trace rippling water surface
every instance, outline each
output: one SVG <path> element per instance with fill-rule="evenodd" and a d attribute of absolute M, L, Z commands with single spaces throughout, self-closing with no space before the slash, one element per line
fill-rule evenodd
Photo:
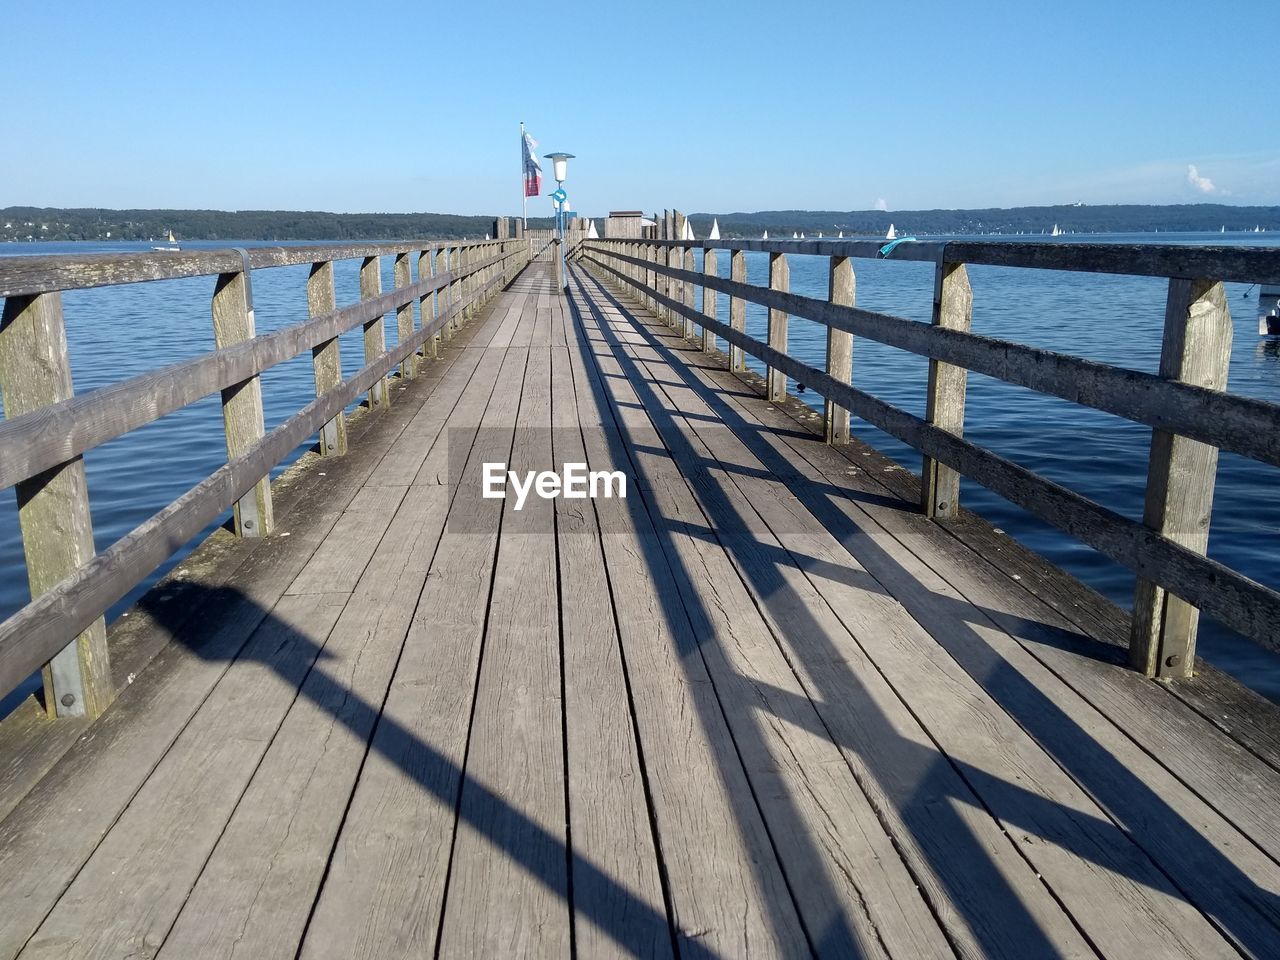
<path fill-rule="evenodd" d="M 977 266 L 968 269 L 974 296 L 973 331 L 1149 372 L 1158 366 L 1167 280 Z M 1130 517 L 1141 520 L 1150 429 L 971 373 L 966 406 L 966 437 Z M 64 306 L 76 391 L 83 392 L 213 349 L 209 305 L 215 279 L 204 277 L 64 293 Z M 96 542 L 102 550 L 208 475 L 226 460 L 219 400 L 212 396 L 85 454 Z M 1275 469 L 1231 454 L 1220 457 L 1209 555 L 1269 586 L 1280 587 L 1280 490 Z M 1126 607 L 1132 599 L 1131 573 L 967 480 L 961 500 L 993 523 Z M 1276 340 L 1256 335 L 1256 299 L 1244 299 L 1245 285 L 1229 284 L 1227 290 L 1235 327 L 1229 389 L 1242 394 L 1280 403 L 1280 355 Z M 857 305 L 928 323 L 932 304 L 933 266 L 921 263 L 857 260 Z M 918 415 L 924 414 L 927 360 L 859 337 L 855 345 L 855 384 Z M 1208 620 L 1201 629 L 1201 651 L 1273 698 L 1280 699 L 1280 659 Z M 306 318 L 306 265 L 255 271 L 253 280 L 257 329 L 261 333 Z M 306 354 L 262 374 L 268 430 L 315 396 L 310 359 Z M 13 495 L 0 496 L 0 619 L 29 600 Z M 789 337 L 793 356 L 820 368 L 825 359 L 825 330 L 815 323 L 792 317 Z M 0 254 L 123 252 L 149 248 L 146 244 L 49 243 L 0 245 Z M 792 256 L 791 290 L 808 296 L 827 296 L 826 259 Z M 1109 241 L 1256 245 L 1267 236 L 1164 235 L 1110 236 Z M 854 433 L 915 471 L 921 457 L 901 443 L 855 419 Z M 339 306 L 359 300 L 358 261 L 335 265 Z M 359 328 L 341 337 L 344 374 L 358 370 L 363 352 Z M 115 616 L 192 549 L 204 533 L 109 611 Z M 748 253 L 748 281 L 767 285 L 767 254 Z M 764 309 L 748 305 L 748 331 L 763 339 L 767 320 Z M 391 288 L 391 257 L 383 258 L 383 289 Z M 225 248 L 221 242 L 184 244 L 186 249 Z M 394 317 L 386 325 L 389 344 L 395 341 Z M 822 400 L 810 391 L 803 398 L 818 406 Z M 728 316 L 723 296 L 719 315 Z"/>

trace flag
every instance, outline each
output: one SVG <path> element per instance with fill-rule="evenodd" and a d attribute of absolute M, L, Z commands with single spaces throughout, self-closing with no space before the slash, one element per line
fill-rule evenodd
<path fill-rule="evenodd" d="M 536 153 L 538 142 L 532 138 L 528 132 L 524 132 L 522 138 L 524 181 L 524 197 L 540 196 L 542 182 L 541 168 Z"/>

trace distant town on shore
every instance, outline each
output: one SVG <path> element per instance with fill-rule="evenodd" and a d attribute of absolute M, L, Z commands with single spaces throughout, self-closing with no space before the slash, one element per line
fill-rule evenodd
<path fill-rule="evenodd" d="M 975 209 L 824 211 L 793 210 L 689 214 L 696 235 L 705 237 L 715 218 L 724 237 L 756 237 L 766 230 L 779 237 L 798 231 L 808 236 L 884 236 L 892 223 L 899 235 L 1035 235 L 1051 233 L 1056 224 L 1061 234 L 1164 232 L 1280 232 L 1280 206 L 1240 206 L 1215 204 L 1147 205 L 1068 205 Z M 142 241 L 164 238 L 171 230 L 179 240 L 207 241 L 230 240 L 291 241 L 314 240 L 388 240 L 415 237 L 480 238 L 493 229 L 493 215 L 464 216 L 432 213 L 334 213 L 307 211 L 133 210 L 48 208 L 13 206 L 0 209 L 0 241 Z M 551 218 L 529 218 L 530 228 L 550 228 Z"/>

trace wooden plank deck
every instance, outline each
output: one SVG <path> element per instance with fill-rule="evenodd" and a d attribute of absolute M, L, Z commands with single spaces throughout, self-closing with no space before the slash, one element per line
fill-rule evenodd
<path fill-rule="evenodd" d="M 549 263 L 537 261 L 392 394 L 389 408 L 353 420 L 349 454 L 295 471 L 277 497 L 279 535 L 247 546 L 210 542 L 111 632 L 139 664 L 135 683 L 33 784 L 8 776 L 0 795 L 0 957 L 946 957 L 1224 957 L 1280 955 L 1280 776 L 1276 713 L 1215 677 L 1211 695 L 1192 697 L 1125 671 L 1111 654 L 1115 617 L 1100 601 L 968 515 L 944 525 L 920 516 L 909 475 L 863 445 L 827 446 L 803 405 L 762 401 L 762 387 L 576 266 L 567 300 L 552 289 Z M 575 462 L 628 474 L 627 499 L 504 501 L 479 497 L 480 465 L 495 460 L 521 472 Z M 1222 718 L 1240 706 L 1241 730 Z"/>

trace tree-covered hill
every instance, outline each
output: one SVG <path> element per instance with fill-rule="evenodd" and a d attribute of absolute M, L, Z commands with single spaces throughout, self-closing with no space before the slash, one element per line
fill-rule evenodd
<path fill-rule="evenodd" d="M 320 240 L 390 240 L 410 238 L 479 238 L 492 231 L 494 216 L 463 216 L 429 213 L 393 214 L 342 214 L 308 211 L 131 210 L 16 207 L 0 208 L 0 240 L 137 240 L 162 239 L 171 229 L 178 240 L 251 240 L 274 241 Z M 530 225 L 549 226 L 550 220 L 534 221 L 531 217 Z"/>
<path fill-rule="evenodd" d="M 1247 230 L 1280 231 L 1280 207 L 1191 204 L 1183 205 L 1074 205 L 956 210 L 880 211 L 813 211 L 790 210 L 690 215 L 697 236 L 705 236 L 715 216 L 725 237 L 757 237 L 767 228 L 775 237 L 795 233 L 883 237 L 892 222 L 899 236 L 954 234 L 1037 234 L 1050 232 L 1055 224 L 1066 233 Z M 492 231 L 494 217 L 422 213 L 341 214 L 311 211 L 131 210 L 16 207 L 0 208 L 0 240 L 161 240 L 171 229 L 179 240 L 250 240 L 273 241 L 328 240 L 392 240 L 412 238 L 479 238 Z M 550 228 L 551 218 L 529 218 L 530 228 Z"/>

